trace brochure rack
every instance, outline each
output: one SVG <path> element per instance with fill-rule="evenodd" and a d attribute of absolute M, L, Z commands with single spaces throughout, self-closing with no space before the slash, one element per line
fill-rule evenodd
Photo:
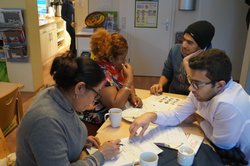
<path fill-rule="evenodd" d="M 9 62 L 28 62 L 27 48 L 26 39 L 24 28 L 24 23 L 21 9 L 6 9 L 0 8 L 0 60 L 4 60 L 5 59 Z"/>

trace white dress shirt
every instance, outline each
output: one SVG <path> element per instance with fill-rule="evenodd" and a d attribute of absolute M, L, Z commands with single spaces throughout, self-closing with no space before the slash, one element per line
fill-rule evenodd
<path fill-rule="evenodd" d="M 215 145 L 224 149 L 230 149 L 235 146 L 239 147 L 244 154 L 245 154 L 248 161 L 250 164 L 250 136 L 249 138 L 250 130 L 250 97 L 245 91 L 240 84 L 230 80 L 226 85 L 222 91 L 215 96 L 210 100 L 206 102 L 199 102 L 195 97 L 191 91 L 186 100 L 182 103 L 174 110 L 170 112 L 157 112 L 157 119 L 154 123 L 165 126 L 174 126 L 180 124 L 184 120 L 190 115 L 196 111 L 202 116 L 205 120 L 200 123 L 200 125 L 205 134 L 208 139 L 212 141 Z"/>

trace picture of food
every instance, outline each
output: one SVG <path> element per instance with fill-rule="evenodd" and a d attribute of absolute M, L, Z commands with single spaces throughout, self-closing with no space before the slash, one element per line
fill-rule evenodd
<path fill-rule="evenodd" d="M 87 27 L 97 27 L 102 26 L 103 22 L 104 24 L 105 19 L 105 15 L 101 12 L 95 12 L 91 13 L 87 16 L 85 20 L 85 25 L 86 23 Z"/>

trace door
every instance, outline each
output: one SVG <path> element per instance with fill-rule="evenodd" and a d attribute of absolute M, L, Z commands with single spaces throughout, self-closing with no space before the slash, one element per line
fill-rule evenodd
<path fill-rule="evenodd" d="M 121 0 L 119 6 L 121 34 L 122 32 L 128 40 L 129 46 L 129 51 L 128 56 L 130 63 L 133 67 L 135 75 L 150 76 L 160 76 L 161 74 L 164 62 L 167 58 L 168 54 L 172 41 L 172 30 L 171 26 L 173 23 L 172 13 L 175 9 L 175 4 L 173 0 L 158 0 L 158 19 L 157 28 L 138 28 L 134 27 L 135 9 L 135 0 L 125 0 L 127 1 Z"/>

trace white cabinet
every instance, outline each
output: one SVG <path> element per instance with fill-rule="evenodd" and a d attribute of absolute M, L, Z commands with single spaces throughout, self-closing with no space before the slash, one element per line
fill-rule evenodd
<path fill-rule="evenodd" d="M 41 27 L 40 30 L 40 37 L 41 49 L 42 63 L 44 64 L 51 59 L 54 58 L 55 54 L 56 54 L 58 49 L 57 44 L 57 28 L 56 23 L 52 23 L 45 26 L 46 27 Z"/>
<path fill-rule="evenodd" d="M 90 39 L 93 33 L 94 32 L 80 32 L 76 34 L 77 46 L 77 56 L 79 56 L 84 52 L 90 52 Z"/>

